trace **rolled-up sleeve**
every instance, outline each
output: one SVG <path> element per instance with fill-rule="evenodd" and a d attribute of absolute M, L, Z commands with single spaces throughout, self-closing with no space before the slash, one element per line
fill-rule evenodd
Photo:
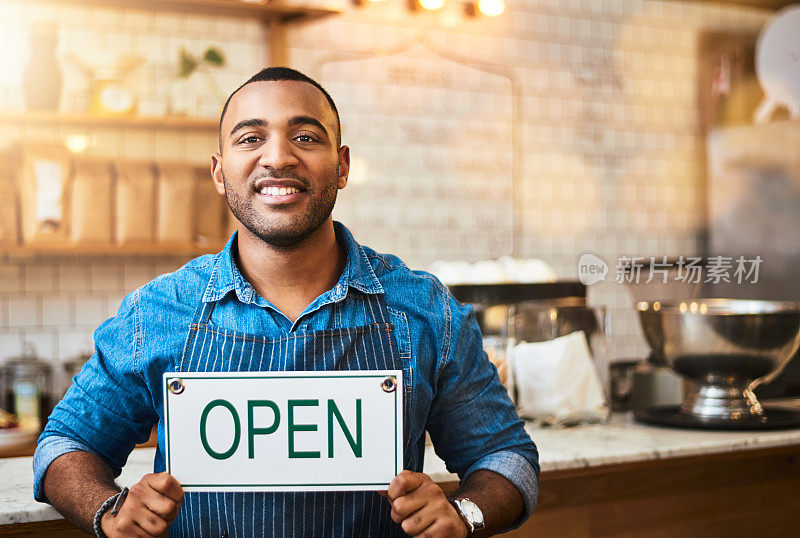
<path fill-rule="evenodd" d="M 528 459 L 516 452 L 510 451 L 500 451 L 487 455 L 476 462 L 464 473 L 464 480 L 474 471 L 484 469 L 492 471 L 506 478 L 519 490 L 524 502 L 524 511 L 521 517 L 509 530 L 518 527 L 528 519 L 532 513 L 538 500 L 539 478 L 538 463 L 534 466 Z"/>
<path fill-rule="evenodd" d="M 62 455 L 70 452 L 81 451 L 96 454 L 94 450 L 85 444 L 70 438 L 54 434 L 51 435 L 39 441 L 33 459 L 34 487 L 34 499 L 40 502 L 49 502 L 44 495 L 43 486 L 43 481 L 44 475 L 51 463 L 57 458 Z"/>
<path fill-rule="evenodd" d="M 58 457 L 68 452 L 83 451 L 95 454 L 103 458 L 113 471 L 114 476 L 118 476 L 135 444 L 147 440 L 151 428 L 157 419 L 148 387 L 138 368 L 137 357 L 142 338 L 138 332 L 137 291 L 123 299 L 118 314 L 101 325 L 94 334 L 95 348 L 93 356 L 73 379 L 72 384 L 62 400 L 56 405 L 39 440 L 33 460 L 34 482 L 34 496 L 37 501 L 48 502 L 43 490 L 43 480 L 49 465 Z"/>
<path fill-rule="evenodd" d="M 482 347 L 482 339 L 472 307 L 459 304 L 449 293 L 444 318 L 449 325 L 445 330 L 436 380 L 436 392 L 427 426 L 437 455 L 444 461 L 449 471 L 454 472 L 463 480 L 476 470 L 483 469 L 490 470 L 506 478 L 519 490 L 524 502 L 524 514 L 508 530 L 518 527 L 529 518 L 537 503 L 540 472 L 537 450 L 497 374 L 497 370 L 488 359 Z"/>

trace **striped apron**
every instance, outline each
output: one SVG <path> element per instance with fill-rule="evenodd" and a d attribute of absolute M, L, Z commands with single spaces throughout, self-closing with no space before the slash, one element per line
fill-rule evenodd
<path fill-rule="evenodd" d="M 302 332 L 298 331 L 270 338 L 228 331 L 208 324 L 215 302 L 201 303 L 196 310 L 181 359 L 175 370 L 195 372 L 341 370 L 402 369 L 406 380 L 410 374 L 408 366 L 404 367 L 393 333 L 394 329 L 382 294 L 360 294 L 371 323 L 364 326 Z M 287 537 L 374 536 L 405 536 L 400 527 L 391 520 L 389 501 L 374 492 L 295 492 L 279 493 L 249 492 L 186 492 L 181 510 L 169 529 L 170 536 L 218 537 L 283 536 Z M 408 381 L 404 387 L 404 442 L 408 461 L 408 418 L 410 386 Z M 416 467 L 412 462 L 406 461 L 406 468 Z"/>

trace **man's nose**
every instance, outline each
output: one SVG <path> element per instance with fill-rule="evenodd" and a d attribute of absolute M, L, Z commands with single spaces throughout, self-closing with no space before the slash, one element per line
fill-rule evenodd
<path fill-rule="evenodd" d="M 268 168 L 280 169 L 298 164 L 298 159 L 294 153 L 294 149 L 290 141 L 282 137 L 272 136 L 262 145 L 259 160 L 259 165 Z"/>

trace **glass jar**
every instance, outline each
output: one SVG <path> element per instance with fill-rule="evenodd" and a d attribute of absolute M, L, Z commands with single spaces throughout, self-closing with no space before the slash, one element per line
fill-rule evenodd
<path fill-rule="evenodd" d="M 609 376 L 608 367 L 607 328 L 607 309 L 603 306 L 588 306 L 573 301 L 564 300 L 560 301 L 526 301 L 511 306 L 509 314 L 509 325 L 508 332 L 511 345 L 522 342 L 544 342 L 565 336 L 577 331 L 582 331 L 585 335 L 600 382 L 607 400 L 609 396 L 608 380 Z"/>
<path fill-rule="evenodd" d="M 47 362 L 31 357 L 23 357 L 9 360 L 3 366 L 5 380 L 4 384 L 5 400 L 3 407 L 8 411 L 16 415 L 19 424 L 22 429 L 38 432 L 42 430 L 52 409 L 52 368 Z"/>
<path fill-rule="evenodd" d="M 6 372 L 4 364 L 0 364 L 0 409 L 5 410 L 3 411 L 11 412 L 9 405 L 8 407 L 7 389 Z"/>
<path fill-rule="evenodd" d="M 587 290 L 584 284 L 574 281 L 559 281 L 550 283 L 468 284 L 450 286 L 450 290 L 460 302 L 472 304 L 483 338 L 483 344 L 489 358 L 498 369 L 500 375 L 514 402 L 516 398 L 512 367 L 507 368 L 508 375 L 503 376 L 503 369 L 509 365 L 509 347 L 521 342 L 542 342 L 564 336 L 576 331 L 584 331 L 604 393 L 608 397 L 608 357 L 606 337 L 607 325 L 607 314 L 604 307 L 587 307 Z"/>
<path fill-rule="evenodd" d="M 485 336 L 483 339 L 483 346 L 488 358 L 498 371 L 498 375 L 501 382 L 506 389 L 513 403 L 516 401 L 516 397 L 513 382 L 513 374 L 512 369 L 509 363 L 506 349 L 507 345 L 507 338 L 498 336 Z"/>

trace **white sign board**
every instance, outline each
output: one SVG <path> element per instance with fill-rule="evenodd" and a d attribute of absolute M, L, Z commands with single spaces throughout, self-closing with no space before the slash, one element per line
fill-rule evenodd
<path fill-rule="evenodd" d="M 329 491 L 385 490 L 393 478 L 403 469 L 402 370 L 365 371 L 261 372 L 172 372 L 164 374 L 165 430 L 165 469 L 180 482 L 185 491 Z"/>

